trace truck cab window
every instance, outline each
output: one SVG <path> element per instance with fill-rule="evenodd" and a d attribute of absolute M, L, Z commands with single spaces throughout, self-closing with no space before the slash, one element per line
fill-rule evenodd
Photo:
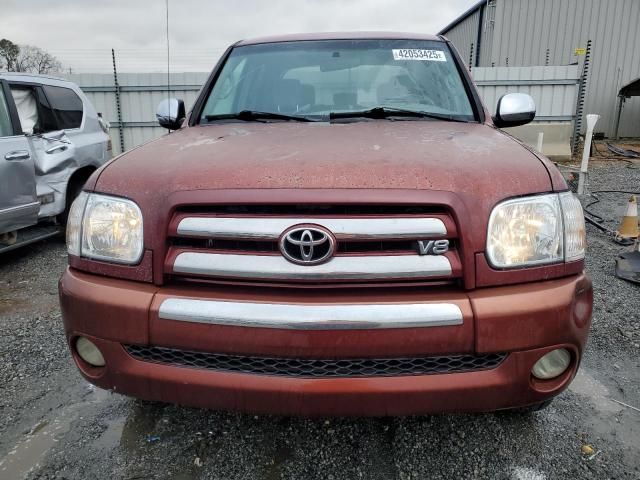
<path fill-rule="evenodd" d="M 291 114 L 300 114 L 318 120 L 337 112 L 346 113 L 381 107 L 402 109 L 450 117 L 460 121 L 474 121 L 475 115 L 462 78 L 447 44 L 434 40 L 373 39 L 278 42 L 235 47 L 230 54 L 204 106 L 201 119 L 217 115 L 228 115 L 245 110 Z"/>

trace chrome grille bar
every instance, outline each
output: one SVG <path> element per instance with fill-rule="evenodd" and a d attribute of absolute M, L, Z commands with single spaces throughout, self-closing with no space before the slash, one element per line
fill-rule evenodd
<path fill-rule="evenodd" d="M 309 224 L 320 225 L 331 231 L 338 240 L 356 238 L 361 240 L 408 239 L 442 237 L 448 233 L 443 221 L 438 218 L 403 218 L 399 217 L 373 218 L 288 218 L 253 217 L 234 218 L 224 217 L 187 217 L 180 220 L 177 229 L 177 234 L 186 236 L 228 239 L 277 240 L 285 230 L 294 225 L 301 224 Z"/>
<path fill-rule="evenodd" d="M 163 301 L 159 308 L 159 318 L 169 320 L 220 325 L 288 329 L 315 330 L 402 328 L 428 327 L 458 325 L 463 324 L 463 315 L 461 310 L 456 304 L 442 303 L 395 304 L 343 304 L 321 305 L 261 303 L 169 298 Z"/>
<path fill-rule="evenodd" d="M 173 265 L 173 273 L 237 278 L 307 280 L 377 279 L 405 279 L 449 276 L 452 272 L 451 264 L 447 256 L 419 255 L 371 256 L 338 256 L 323 264 L 310 266 L 297 265 L 288 261 L 282 256 L 264 255 L 221 254 L 201 252 L 182 252 L 177 255 Z"/>

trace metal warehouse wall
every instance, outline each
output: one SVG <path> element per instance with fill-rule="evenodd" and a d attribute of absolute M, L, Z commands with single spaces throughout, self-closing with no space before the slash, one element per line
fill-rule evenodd
<path fill-rule="evenodd" d="M 494 15 L 494 8 L 488 8 L 483 8 L 476 11 L 463 20 L 454 28 L 444 33 L 447 37 L 454 45 L 459 52 L 464 61 L 468 66 L 471 53 L 471 46 L 473 43 L 474 52 L 472 60 L 472 66 L 487 66 L 483 62 L 491 53 L 491 46 L 493 39 L 493 28 L 491 28 Z M 480 42 L 481 46 L 480 52 L 478 52 L 478 28 L 479 24 L 481 32 Z M 482 58 L 477 58 L 479 53 Z"/>
<path fill-rule="evenodd" d="M 468 65 L 470 57 L 471 44 L 477 44 L 477 38 L 478 24 L 480 15 L 480 11 L 478 10 L 458 24 L 454 29 L 445 34 L 449 40 L 451 40 L 458 51 L 464 62 Z"/>
<path fill-rule="evenodd" d="M 489 109 L 493 110 L 499 98 L 506 93 L 521 92 L 531 95 L 536 103 L 536 116 L 533 122 L 527 125 L 507 129 L 508 132 L 532 147 L 536 147 L 539 132 L 543 134 L 544 138 L 542 152 L 553 159 L 564 160 L 571 157 L 571 142 L 575 119 L 575 108 L 580 80 L 578 66 L 565 66 L 493 67 L 473 67 L 472 74 L 482 99 Z"/>
<path fill-rule="evenodd" d="M 487 7 L 483 1 L 484 16 L 490 19 L 486 24 L 487 33 L 491 30 L 493 37 L 492 42 L 483 42 L 481 47 L 480 66 L 522 66 L 545 65 L 547 52 L 549 48 L 549 65 L 565 65 L 577 62 L 582 65 L 584 57 L 574 55 L 575 47 L 586 47 L 587 41 L 592 39 L 592 51 L 590 72 L 584 113 L 599 113 L 602 117 L 595 130 L 610 136 L 614 135 L 617 94 L 621 87 L 640 76 L 640 0 L 492 0 Z M 468 53 L 470 41 L 478 31 L 477 14 L 474 14 L 442 34 L 452 39 L 457 48 Z M 640 136 L 640 98 L 634 98 L 626 101 L 620 124 L 620 136 Z M 471 31 L 474 23 L 470 20 L 475 15 L 475 32 Z M 468 45 L 460 45 L 461 40 Z"/>
<path fill-rule="evenodd" d="M 532 66 L 530 67 L 500 67 L 494 68 L 480 67 L 472 69 L 472 74 L 479 91 L 481 98 L 490 111 L 494 109 L 499 98 L 504 94 L 518 91 L 532 96 L 536 103 L 536 116 L 534 122 L 572 122 L 574 118 L 575 107 L 577 98 L 579 75 L 577 66 Z"/>
<path fill-rule="evenodd" d="M 114 155 L 121 152 L 120 129 L 123 133 L 124 151 L 165 134 L 167 130 L 158 125 L 155 115 L 158 104 L 167 97 L 167 75 L 163 73 L 120 73 L 118 77 L 122 124 L 118 120 L 116 93 L 113 74 L 73 74 L 64 76 L 79 85 L 95 107 L 111 125 L 111 135 Z M 174 73 L 170 74 L 171 91 L 170 96 L 183 99 L 188 112 L 194 102 L 201 87 L 208 77 L 208 73 Z"/>

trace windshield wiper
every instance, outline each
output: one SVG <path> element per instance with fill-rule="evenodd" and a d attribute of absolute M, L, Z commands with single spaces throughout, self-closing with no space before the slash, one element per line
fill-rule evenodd
<path fill-rule="evenodd" d="M 428 118 L 441 120 L 459 122 L 468 122 L 467 120 L 461 119 L 451 115 L 411 110 L 389 107 L 375 107 L 370 109 L 358 111 L 332 112 L 328 115 L 330 119 L 344 119 L 361 117 L 366 118 L 379 119 L 383 119 L 391 117 L 401 117 L 424 118 Z"/>
<path fill-rule="evenodd" d="M 249 110 L 243 110 L 236 113 L 213 115 L 206 115 L 205 118 L 208 121 L 232 119 L 236 119 L 244 121 L 282 120 L 289 121 L 311 122 L 316 121 L 307 117 L 283 114 L 272 112 L 265 112 Z"/>

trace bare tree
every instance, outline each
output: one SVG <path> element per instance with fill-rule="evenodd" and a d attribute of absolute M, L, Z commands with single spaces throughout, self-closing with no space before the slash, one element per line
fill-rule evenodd
<path fill-rule="evenodd" d="M 21 45 L 17 63 L 20 69 L 16 71 L 30 72 L 42 74 L 58 72 L 62 70 L 62 64 L 57 58 L 40 48 L 29 45 Z"/>
<path fill-rule="evenodd" d="M 17 45 L 5 38 L 0 41 L 0 68 L 4 68 L 8 71 L 36 73 L 44 74 L 58 72 L 62 70 L 62 64 L 58 59 L 41 48 L 29 45 Z"/>

